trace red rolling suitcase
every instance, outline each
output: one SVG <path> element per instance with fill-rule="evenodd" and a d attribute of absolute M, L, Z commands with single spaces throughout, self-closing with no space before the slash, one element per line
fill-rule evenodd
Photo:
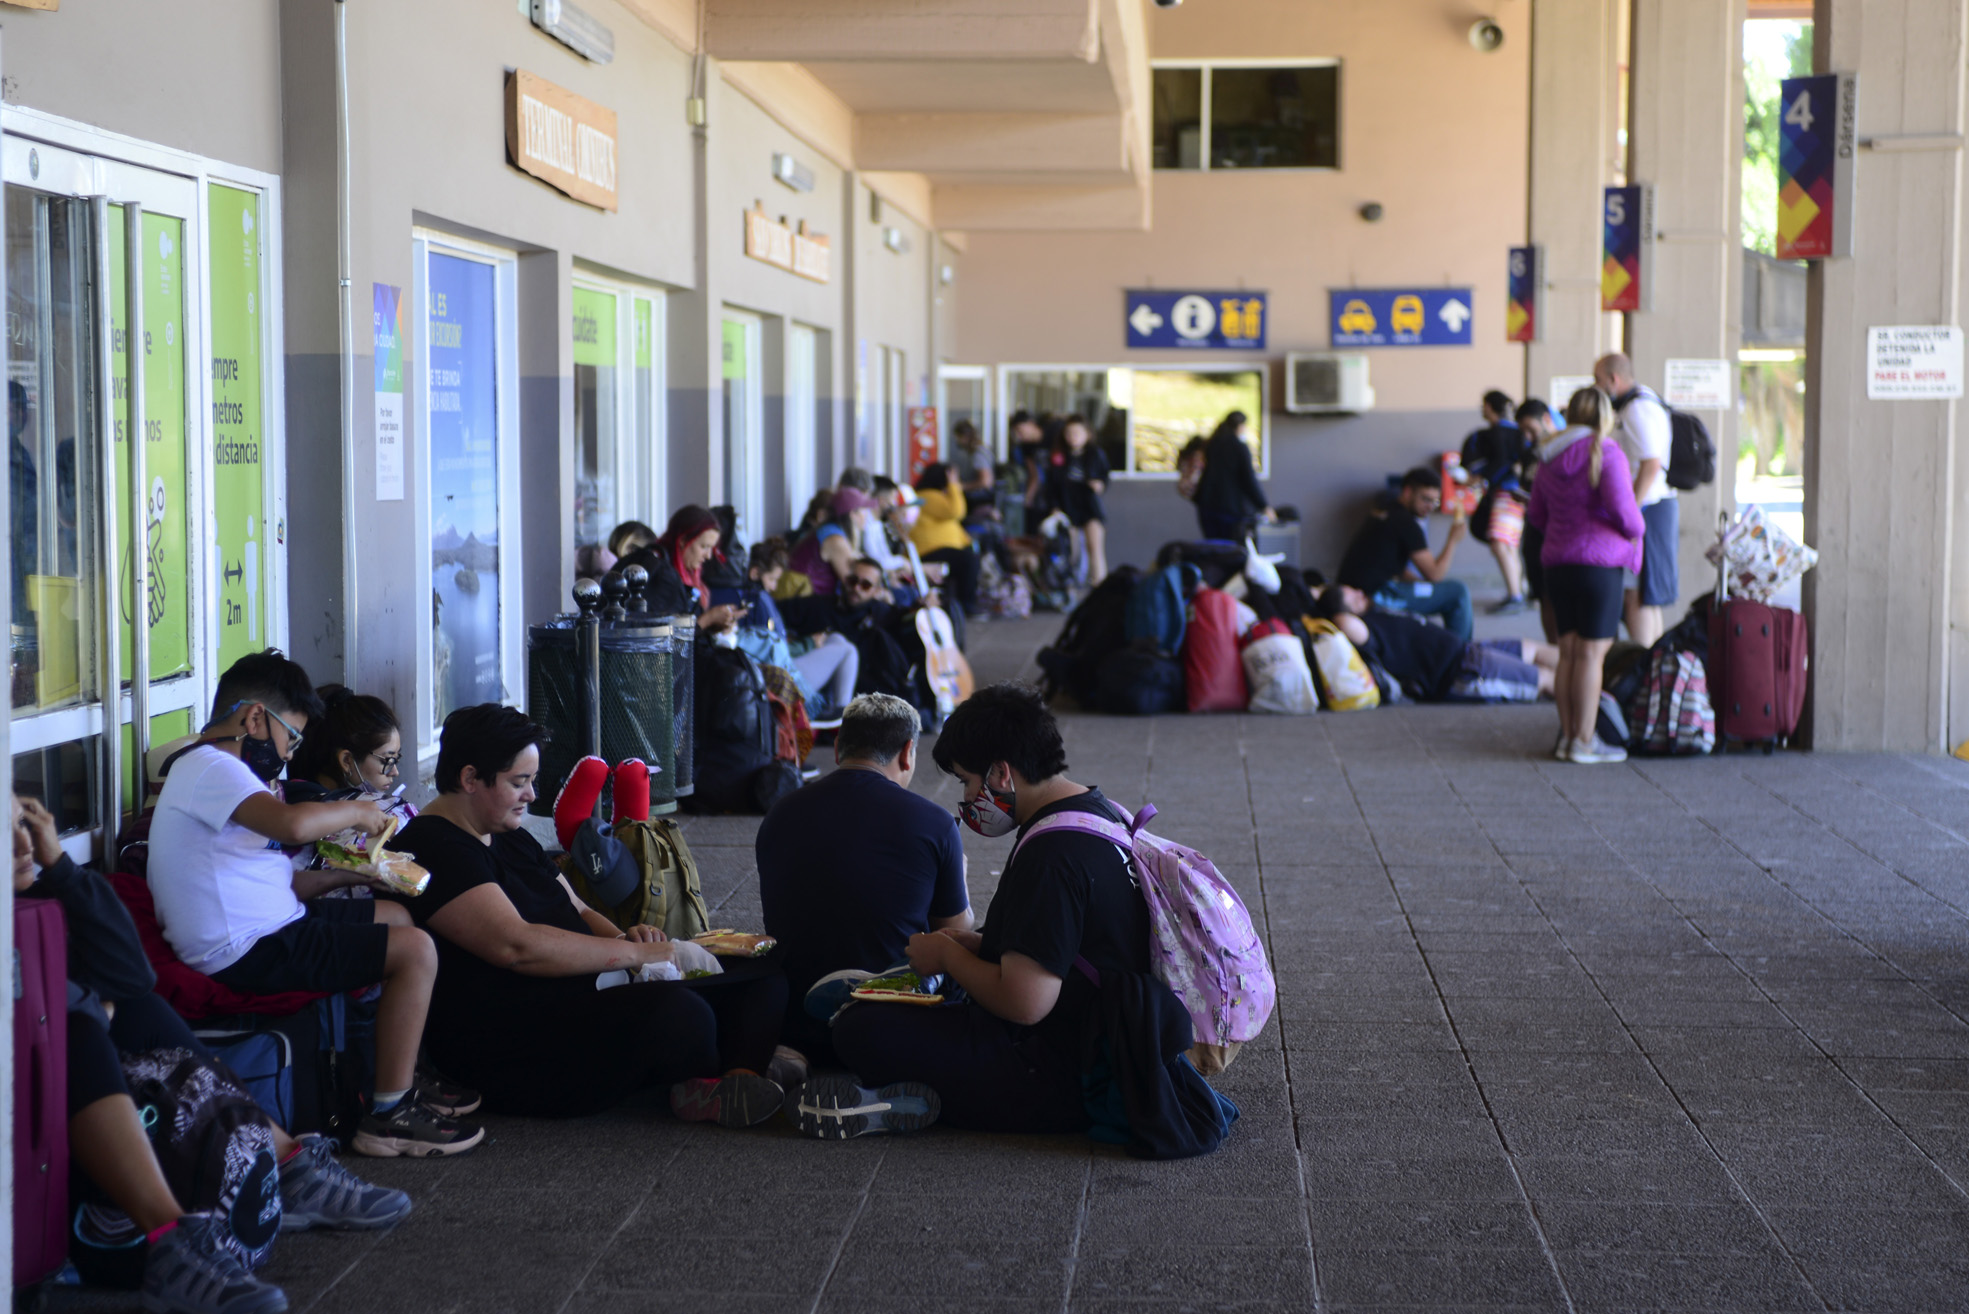
<path fill-rule="evenodd" d="M 15 901 L 14 1099 L 13 1282 L 16 1287 L 31 1285 L 54 1274 L 67 1260 L 68 1178 L 66 1031 L 67 1002 L 65 928 L 61 908 L 53 899 L 29 898 Z"/>
<path fill-rule="evenodd" d="M 1799 612 L 1747 600 L 1727 599 L 1727 566 L 1719 574 L 1719 584 L 1709 620 L 1708 684 L 1717 723 L 1716 751 L 1723 752 L 1730 738 L 1762 744 L 1767 754 L 1796 731 L 1808 685 L 1809 643 L 1807 621 Z"/>

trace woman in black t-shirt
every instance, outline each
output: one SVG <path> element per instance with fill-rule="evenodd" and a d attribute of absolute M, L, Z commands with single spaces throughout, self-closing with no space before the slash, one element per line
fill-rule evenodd
<path fill-rule="evenodd" d="M 1062 421 L 1057 445 L 1048 458 L 1045 477 L 1048 498 L 1052 505 L 1064 512 L 1075 536 L 1082 540 L 1088 567 L 1087 585 L 1098 585 L 1107 573 L 1105 546 L 1105 510 L 1102 496 L 1111 472 L 1106 456 L 1091 441 L 1091 429 L 1084 418 L 1076 414 Z"/>
<path fill-rule="evenodd" d="M 943 1120 L 957 1127 L 993 1131 L 1054 1132 L 1081 1130 L 1090 1126 L 1082 1091 L 1082 1039 L 1099 995 L 1080 962 L 1100 973 L 1149 972 L 1148 909 L 1118 848 L 1084 832 L 1037 836 L 1008 862 L 982 932 L 935 932 L 913 936 L 907 949 L 919 975 L 942 974 L 970 996 L 963 1005 L 929 1009 L 870 1004 L 850 1007 L 833 1024 L 835 1051 L 870 1087 L 925 1086 L 940 1096 Z M 990 837 L 1025 831 L 1043 817 L 1077 809 L 1115 818 L 1101 793 L 1066 779 L 1064 751 L 1056 723 L 1035 692 L 1006 683 L 974 693 L 947 721 L 933 750 L 938 765 L 963 782 L 965 824 Z M 803 1092 L 794 1115 L 803 1130 L 828 1137 L 845 1134 L 839 1114 Z M 894 1101 L 885 1091 L 862 1091 L 861 1108 Z M 852 1130 L 885 1130 L 877 1114 Z"/>
<path fill-rule="evenodd" d="M 692 943 L 667 941 L 654 926 L 623 932 L 580 901 L 521 822 L 533 798 L 542 728 L 511 707 L 485 704 L 456 711 L 444 723 L 436 774 L 440 795 L 391 842 L 431 872 L 425 893 L 401 900 L 438 946 L 440 968 L 429 1010 L 424 1043 L 446 1075 L 479 1088 L 490 1109 L 517 1114 L 580 1115 L 608 1108 L 635 1090 L 668 1084 L 677 1116 L 747 1126 L 777 1113 L 784 1092 L 768 1076 L 784 1006 L 785 980 L 750 968 L 693 981 L 636 981 L 645 964 L 675 963 L 682 970 L 717 968 L 716 960 Z"/>

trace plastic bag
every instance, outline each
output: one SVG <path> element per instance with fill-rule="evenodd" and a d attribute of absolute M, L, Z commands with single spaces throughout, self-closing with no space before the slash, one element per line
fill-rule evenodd
<path fill-rule="evenodd" d="M 1726 526 L 1706 553 L 1707 560 L 1724 570 L 1729 596 L 1767 603 L 1789 583 L 1816 565 L 1818 553 L 1797 541 L 1767 517 L 1760 506 L 1745 506 L 1735 521 Z"/>
<path fill-rule="evenodd" d="M 1312 714 L 1318 710 L 1318 699 L 1303 643 L 1281 626 L 1278 631 L 1256 637 L 1243 648 L 1241 656 L 1250 693 L 1250 712 L 1296 715 Z"/>

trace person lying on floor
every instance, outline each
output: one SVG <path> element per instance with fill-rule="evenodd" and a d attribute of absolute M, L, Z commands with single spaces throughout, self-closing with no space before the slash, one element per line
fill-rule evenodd
<path fill-rule="evenodd" d="M 784 1011 L 785 979 L 775 974 L 745 973 L 684 981 L 659 979 L 642 969 L 672 964 L 681 972 L 720 970 L 716 958 L 692 942 L 668 942 L 654 926 L 623 932 L 580 900 L 522 822 L 534 797 L 544 729 L 513 708 L 491 703 L 455 710 L 443 724 L 434 778 L 440 794 L 391 841 L 431 873 L 423 895 L 396 898 L 437 941 L 440 966 L 425 1043 L 433 1059 L 448 1074 L 477 1088 L 492 1111 L 570 1117 L 605 1110 L 641 1088 L 669 1087 L 671 1108 L 681 1118 L 750 1126 L 778 1113 L 784 1091 L 768 1076 Z M 628 777 L 617 771 L 616 819 L 649 815 L 646 767 L 639 800 Z"/>
<path fill-rule="evenodd" d="M 920 718 L 908 701 L 884 693 L 856 697 L 844 712 L 835 742 L 836 771 L 780 800 L 758 830 L 755 847 L 765 931 L 776 939 L 788 986 L 786 1042 L 817 1063 L 829 1059 L 828 1021 L 853 984 L 900 964 L 911 936 L 933 930 L 968 931 L 973 923 L 956 820 L 949 812 L 908 789 L 916 769 Z M 807 992 L 825 979 L 837 988 L 809 1000 Z"/>
<path fill-rule="evenodd" d="M 252 1275 L 229 1242 L 234 1223 L 217 1211 L 187 1211 L 166 1179 L 124 1073 L 123 1056 L 182 1049 L 209 1060 L 213 1056 L 154 989 L 155 979 L 130 915 L 104 877 L 63 853 L 52 815 L 38 801 L 17 795 L 12 800 L 13 884 L 18 899 L 53 899 L 62 907 L 68 944 L 67 1084 L 70 1154 L 83 1179 L 74 1231 L 80 1264 L 96 1259 L 118 1277 L 139 1280 L 146 1309 L 223 1314 L 276 1314 L 288 1307 L 281 1290 Z M 268 1120 L 278 1167 L 279 1230 L 387 1228 L 408 1215 L 413 1205 L 405 1192 L 368 1185 L 341 1167 L 328 1140 L 316 1134 L 294 1138 Z M 273 1240 L 271 1219 L 266 1233 L 233 1237 L 259 1247 Z"/>
<path fill-rule="evenodd" d="M 1113 843 L 1084 833 L 1053 831 L 1017 849 L 1006 866 L 982 932 L 951 928 L 912 936 L 906 948 L 911 967 L 921 976 L 942 975 L 969 995 L 964 1004 L 936 1008 L 856 1004 L 835 1019 L 832 1035 L 836 1055 L 860 1079 L 816 1077 L 794 1105 L 795 1121 L 806 1133 L 832 1139 L 872 1131 L 913 1129 L 937 1117 L 959 1128 L 1012 1132 L 1071 1132 L 1091 1126 L 1083 1091 L 1083 1039 L 1100 992 L 1075 965 L 1083 960 L 1099 973 L 1149 973 L 1149 912 L 1122 853 Z M 1042 817 L 1069 810 L 1116 816 L 1099 790 L 1070 781 L 1060 728 L 1036 690 L 1009 682 L 980 690 L 954 710 L 934 743 L 934 761 L 961 782 L 963 822 L 987 838 L 1022 832 Z"/>
<path fill-rule="evenodd" d="M 1532 640 L 1504 639 L 1465 642 L 1445 627 L 1432 626 L 1417 616 L 1374 607 L 1362 591 L 1340 583 L 1324 589 L 1315 605 L 1315 614 L 1334 623 L 1366 658 L 1380 664 L 1401 686 L 1405 695 L 1420 702 L 1530 702 L 1553 695 L 1558 648 Z"/>

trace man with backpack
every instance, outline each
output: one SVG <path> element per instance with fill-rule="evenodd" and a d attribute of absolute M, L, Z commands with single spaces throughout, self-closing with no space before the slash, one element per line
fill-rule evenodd
<path fill-rule="evenodd" d="M 1629 357 L 1612 352 L 1595 362 L 1594 383 L 1611 398 L 1619 419 L 1615 435 L 1634 472 L 1634 495 L 1645 525 L 1642 566 L 1638 574 L 1628 580 L 1624 601 L 1624 617 L 1631 640 L 1650 647 L 1664 630 L 1663 609 L 1674 604 L 1679 594 L 1678 564 L 1679 504 L 1668 477 L 1673 445 L 1671 412 L 1654 391 L 1637 383 Z"/>
<path fill-rule="evenodd" d="M 949 717 L 933 749 L 936 762 L 962 785 L 961 817 L 976 833 L 992 839 L 1020 832 L 982 932 L 949 930 L 916 935 L 907 943 L 910 964 L 919 977 L 941 976 L 969 998 L 962 1005 L 927 1008 L 864 1003 L 850 1007 L 833 1024 L 836 1053 L 859 1077 L 810 1081 L 795 1102 L 795 1120 L 806 1133 L 828 1138 L 922 1126 L 940 1103 L 943 1120 L 963 1129 L 1054 1133 L 1113 1125 L 1092 1115 L 1086 1078 L 1094 1074 L 1129 1112 L 1119 1135 L 1134 1153 L 1164 1157 L 1205 1152 L 1220 1143 L 1237 1111 L 1214 1095 L 1183 1055 L 1194 1034 L 1185 1003 L 1158 974 L 1151 946 L 1151 872 L 1137 870 L 1145 845 L 1175 853 L 1146 835 L 1136 835 L 1098 789 L 1069 780 L 1061 730 L 1036 690 L 1008 682 L 978 691 Z M 1270 1009 L 1271 980 L 1260 950 L 1250 976 L 1237 977 L 1248 997 L 1226 1005 L 1240 1016 L 1261 996 L 1258 1026 Z M 1257 942 L 1239 904 L 1243 934 L 1236 945 L 1216 942 L 1207 958 L 1247 965 Z M 1200 856 L 1190 874 L 1211 884 L 1211 905 L 1237 901 Z"/>

